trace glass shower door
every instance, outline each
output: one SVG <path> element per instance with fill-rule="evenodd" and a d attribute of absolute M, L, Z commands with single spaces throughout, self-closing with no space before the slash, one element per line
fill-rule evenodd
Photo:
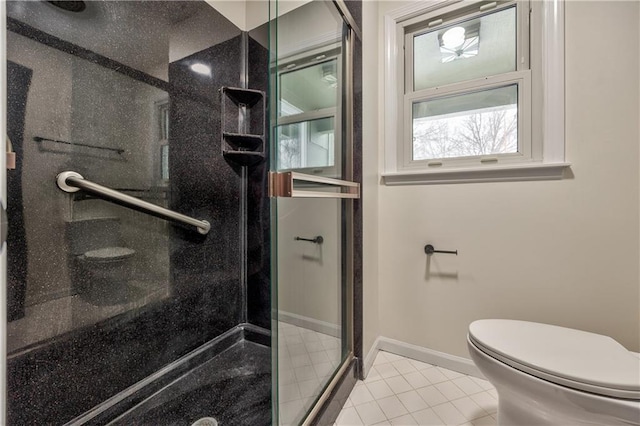
<path fill-rule="evenodd" d="M 278 318 L 277 322 L 278 346 L 278 389 L 280 424 L 284 425 L 299 424 L 320 394 L 343 359 L 342 328 L 341 308 L 342 304 L 341 230 L 342 210 L 340 200 L 328 199 L 278 199 L 277 204 L 278 236 Z"/>
<path fill-rule="evenodd" d="M 305 424 L 314 416 L 333 380 L 352 355 L 350 308 L 351 268 L 350 264 L 351 244 L 352 198 L 359 198 L 359 185 L 348 181 L 351 175 L 350 116 L 346 113 L 350 101 L 348 28 L 334 3 L 316 0 L 277 17 L 277 41 L 271 71 L 273 102 L 270 189 L 271 193 L 272 265 L 273 352 L 274 364 L 274 424 L 285 425 Z"/>

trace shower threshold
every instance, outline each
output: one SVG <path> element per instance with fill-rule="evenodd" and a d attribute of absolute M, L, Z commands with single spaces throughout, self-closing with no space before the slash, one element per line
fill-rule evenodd
<path fill-rule="evenodd" d="M 237 326 L 150 376 L 71 421 L 66 425 L 182 425 L 189 426 L 204 418 L 215 418 L 219 425 L 271 425 L 271 360 L 270 337 L 267 330 L 247 324 Z"/>

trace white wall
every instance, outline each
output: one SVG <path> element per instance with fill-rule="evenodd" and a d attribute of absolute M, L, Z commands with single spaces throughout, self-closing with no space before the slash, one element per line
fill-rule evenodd
<path fill-rule="evenodd" d="M 341 322 L 341 314 L 339 310 L 341 303 L 341 249 L 339 233 L 341 229 L 340 200 L 322 199 L 278 199 L 278 311 L 293 314 L 312 320 L 338 326 Z M 341 19 L 332 4 L 323 2 L 306 3 L 296 1 L 299 7 L 279 17 L 277 46 L 279 59 L 295 53 L 306 54 L 325 44 L 327 39 L 340 38 Z M 322 245 L 312 244 L 293 240 L 297 236 L 311 238 L 322 235 L 325 241 Z M 314 91 L 306 87 L 307 96 Z"/>
<path fill-rule="evenodd" d="M 378 52 L 377 48 L 378 32 L 377 20 L 378 8 L 378 3 L 365 1 L 362 8 L 363 18 L 363 81 L 363 151 L 362 201 L 363 211 L 363 352 L 365 356 L 369 352 L 380 332 L 378 298 L 379 275 L 378 264 L 379 250 L 378 225 L 379 221 L 378 172 L 380 156 L 377 144 L 377 130 L 373 120 L 377 120 L 381 115 L 378 100 L 378 76 L 376 72 L 371 72 L 378 68 Z"/>
<path fill-rule="evenodd" d="M 341 39 L 342 24 L 341 18 L 333 4 L 329 2 L 319 1 L 308 3 L 285 14 L 281 14 L 279 9 L 279 16 L 277 25 L 278 39 L 277 46 L 279 59 L 298 54 L 307 54 L 312 46 L 319 47 Z M 289 2 L 281 2 L 285 5 Z"/>
<path fill-rule="evenodd" d="M 274 16 L 276 6 L 274 0 L 204 0 L 208 3 L 215 9 L 243 31 L 248 31 L 256 28 L 269 21 L 270 15 Z M 279 16 L 287 13 L 311 1 L 312 0 L 279 0 L 277 7 L 277 12 Z"/>
<path fill-rule="evenodd" d="M 341 225 L 341 200 L 332 199 L 280 198 L 277 201 L 278 219 L 277 231 L 278 239 L 278 311 L 296 315 L 311 321 L 318 321 L 336 326 L 336 331 L 341 323 L 341 313 L 339 309 L 341 305 L 341 242 L 340 237 Z M 324 240 L 322 245 L 304 241 L 296 241 L 294 237 L 311 238 L 322 236 Z"/>
<path fill-rule="evenodd" d="M 367 293 L 375 284 L 375 249 L 365 254 L 365 337 L 365 355 L 372 344 L 369 334 L 377 322 L 382 336 L 468 358 L 465 341 L 468 324 L 478 318 L 511 318 L 550 323 L 610 335 L 631 350 L 640 351 L 639 148 L 639 6 L 639 2 L 573 2 L 566 2 L 566 152 L 573 176 L 560 181 L 487 183 L 388 187 L 378 184 L 379 213 L 365 210 L 365 237 L 372 221 L 378 220 L 378 253 L 379 284 L 377 297 Z M 365 94 L 374 89 L 372 81 L 380 78 L 379 71 L 383 68 L 380 36 L 378 66 L 364 66 Z M 442 249 L 459 249 L 459 256 L 434 255 L 429 265 L 422 247 L 429 242 Z M 363 129 L 377 128 L 379 145 L 384 132 L 377 113 L 366 107 Z M 365 174 L 370 182 L 375 162 L 365 135 Z M 380 3 L 376 24 L 381 33 L 381 18 L 386 11 L 402 6 L 399 2 Z M 373 54 L 371 44 L 364 43 L 366 65 Z M 373 13 L 365 13 L 365 29 L 372 25 Z M 376 319 L 376 298 L 380 315 Z M 372 33 L 365 32 L 368 41 Z"/>

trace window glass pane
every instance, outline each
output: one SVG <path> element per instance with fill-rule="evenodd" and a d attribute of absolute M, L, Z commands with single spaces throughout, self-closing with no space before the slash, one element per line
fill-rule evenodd
<path fill-rule="evenodd" d="M 335 161 L 334 134 L 335 136 L 334 117 L 330 117 L 279 126 L 277 129 L 278 153 L 278 170 L 314 167 L 329 167 L 334 165 Z"/>
<path fill-rule="evenodd" d="M 167 145 L 162 145 L 161 148 L 161 179 L 165 181 L 170 179 L 169 178 L 169 146 Z"/>
<path fill-rule="evenodd" d="M 466 94 L 413 103 L 412 129 L 413 141 L 413 160 L 423 160 L 511 153 L 518 152 L 517 130 L 518 124 L 518 115 L 517 104 L 518 94 L 517 83 L 509 86 Z"/>
<path fill-rule="evenodd" d="M 474 19 L 437 29 L 414 37 L 414 90 L 420 90 L 448 84 L 516 70 L 516 6 Z"/>
<path fill-rule="evenodd" d="M 337 93 L 338 79 L 337 60 L 336 58 L 309 66 L 284 73 L 280 75 L 280 89 L 281 95 L 280 116 L 287 116 L 327 108 L 336 107 L 337 103 Z"/>

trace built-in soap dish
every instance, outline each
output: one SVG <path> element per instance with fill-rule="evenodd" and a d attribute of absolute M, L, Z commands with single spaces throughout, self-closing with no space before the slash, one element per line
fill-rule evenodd
<path fill-rule="evenodd" d="M 227 87 L 223 87 L 219 90 L 221 94 L 222 152 L 224 158 L 238 165 L 249 166 L 262 162 L 265 158 L 265 131 L 266 97 L 264 92 L 256 90 Z"/>

